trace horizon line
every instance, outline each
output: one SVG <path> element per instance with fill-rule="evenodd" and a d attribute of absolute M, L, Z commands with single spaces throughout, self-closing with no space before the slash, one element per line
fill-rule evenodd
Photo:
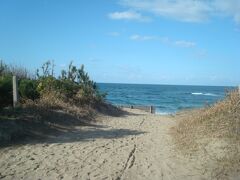
<path fill-rule="evenodd" d="M 231 88 L 236 87 L 237 89 L 238 85 L 204 85 L 188 84 L 161 84 L 155 83 L 157 84 L 151 83 L 132 83 L 116 82 L 95 82 L 98 84 L 117 84 L 132 85 L 158 85 L 173 86 L 201 86 L 216 87 L 233 87 Z"/>

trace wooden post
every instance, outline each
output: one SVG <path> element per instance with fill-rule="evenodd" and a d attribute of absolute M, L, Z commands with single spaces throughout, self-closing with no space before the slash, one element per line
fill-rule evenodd
<path fill-rule="evenodd" d="M 17 77 L 15 76 L 13 76 L 13 107 L 15 108 L 17 106 L 18 102 L 18 90 Z"/>
<path fill-rule="evenodd" d="M 153 114 L 154 112 L 154 107 L 152 106 L 150 106 L 150 113 Z"/>
<path fill-rule="evenodd" d="M 239 96 L 240 94 L 240 86 L 239 84 L 238 88 Z"/>
<path fill-rule="evenodd" d="M 130 108 L 133 109 L 133 106 L 131 104 Z"/>

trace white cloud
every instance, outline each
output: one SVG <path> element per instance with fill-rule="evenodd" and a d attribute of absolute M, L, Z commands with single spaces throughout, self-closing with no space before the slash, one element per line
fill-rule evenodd
<path fill-rule="evenodd" d="M 134 11 L 124 11 L 122 12 L 117 12 L 109 13 L 108 16 L 110 19 L 117 20 L 131 20 L 143 22 L 147 22 L 151 21 L 151 19 L 147 17 L 146 17 L 139 13 Z"/>
<path fill-rule="evenodd" d="M 155 15 L 170 18 L 175 19 L 179 21 L 190 22 L 202 22 L 207 20 L 211 17 L 218 16 L 228 16 L 233 18 L 236 23 L 240 23 L 240 0 L 120 0 L 120 3 L 124 6 L 140 12 L 147 12 L 155 14 Z"/>
<path fill-rule="evenodd" d="M 157 37 L 153 36 L 142 36 L 140 35 L 136 34 L 131 36 L 130 37 L 131 40 L 140 41 L 144 41 L 157 39 Z"/>
<path fill-rule="evenodd" d="M 174 41 L 167 37 L 150 36 L 141 35 L 137 34 L 136 34 L 129 36 L 130 40 L 137 41 L 145 41 L 156 40 L 161 42 L 162 43 L 171 45 L 184 48 L 192 48 L 196 46 L 196 43 L 192 41 L 182 40 L 180 40 Z"/>
<path fill-rule="evenodd" d="M 120 33 L 118 32 L 111 32 L 107 34 L 110 36 L 114 36 L 115 37 L 120 36 Z"/>
<path fill-rule="evenodd" d="M 240 24 L 240 1 L 238 0 L 215 0 L 214 3 L 213 2 L 216 12 L 217 13 L 221 15 L 221 14 L 223 15 L 232 17 L 234 21 L 238 24 Z"/>
<path fill-rule="evenodd" d="M 181 41 L 175 41 L 174 44 L 179 47 L 187 48 L 191 48 L 196 46 L 196 43 L 191 41 L 179 40 Z"/>

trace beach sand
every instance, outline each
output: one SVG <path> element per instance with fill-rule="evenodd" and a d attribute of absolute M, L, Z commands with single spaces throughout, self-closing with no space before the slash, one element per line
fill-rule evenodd
<path fill-rule="evenodd" d="M 0 148 L 0 179 L 91 179 L 148 179 L 152 180 L 157 179 L 176 179 L 180 180 L 195 179 L 213 179 L 211 170 L 202 166 L 204 158 L 188 158 L 181 155 L 176 149 L 169 130 L 176 124 L 176 118 L 151 114 L 138 110 L 132 110 L 128 109 L 126 114 L 118 117 L 106 116 L 101 116 L 94 125 L 77 127 L 56 137 L 50 137 L 43 141 L 30 141 L 22 145 Z"/>

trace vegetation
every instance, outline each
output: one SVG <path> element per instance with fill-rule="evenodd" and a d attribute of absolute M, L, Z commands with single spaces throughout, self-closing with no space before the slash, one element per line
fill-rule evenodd
<path fill-rule="evenodd" d="M 50 130 L 58 131 L 59 126 L 63 125 L 80 124 L 82 123 L 81 119 L 88 120 L 92 120 L 96 112 L 103 111 L 109 108 L 115 111 L 116 109 L 105 103 L 105 94 L 100 92 L 95 82 L 90 79 L 89 75 L 85 72 L 83 64 L 79 69 L 71 63 L 70 63 L 67 70 L 62 70 L 59 77 L 54 77 L 54 63 L 50 61 L 45 62 L 40 69 L 38 69 L 35 77 L 29 74 L 25 68 L 7 65 L 1 61 L 0 64 L 0 141 L 8 141 L 24 135 L 33 137 L 34 135 L 44 134 Z M 20 107 L 13 109 L 7 107 L 12 107 L 12 76 L 15 75 L 18 77 L 18 89 L 20 97 Z"/>
<path fill-rule="evenodd" d="M 0 61 L 0 76 L 3 77 L 1 76 L 15 75 L 19 78 L 21 79 L 25 79 L 32 78 L 32 77 L 31 73 L 28 72 L 26 68 L 19 66 L 13 65 L 9 65 L 5 64 L 1 59 Z"/>
<path fill-rule="evenodd" d="M 0 108 L 12 104 L 12 77 L 10 75 L 6 75 L 4 76 L 0 76 Z"/>
<path fill-rule="evenodd" d="M 20 96 L 25 99 L 28 99 L 35 100 L 39 98 L 39 92 L 37 90 L 38 82 L 33 80 L 28 79 L 24 79 L 20 81 L 19 90 Z"/>
<path fill-rule="evenodd" d="M 218 178 L 223 175 L 226 174 L 229 169 L 233 169 L 235 171 L 240 171 L 239 166 L 240 168 L 240 95 L 237 89 L 228 93 L 225 99 L 211 106 L 206 107 L 202 109 L 188 112 L 181 115 L 181 120 L 178 124 L 173 130 L 174 139 L 175 139 L 177 147 L 183 152 L 188 155 L 190 155 L 194 153 L 199 154 L 199 152 L 203 152 L 205 156 L 214 161 L 220 167 L 216 171 L 216 177 Z M 217 156 L 212 153 L 217 153 L 217 152 L 221 155 Z M 210 164 L 206 164 L 207 167 Z"/>
<path fill-rule="evenodd" d="M 40 101 L 50 95 L 54 95 L 57 99 L 62 101 L 66 103 L 72 103 L 78 105 L 92 105 L 103 102 L 105 97 L 105 94 L 100 93 L 95 82 L 92 81 L 89 76 L 85 71 L 83 65 L 79 68 L 75 67 L 72 62 L 69 65 L 68 70 L 62 70 L 61 74 L 58 78 L 54 77 L 54 63 L 50 61 L 45 62 L 39 71 L 39 68 L 37 71 L 36 78 L 30 78 L 27 72 L 24 68 L 15 67 L 4 64 L 1 60 L 0 69 L 0 98 L 1 106 L 10 106 L 12 103 L 12 81 L 11 79 L 12 75 L 17 75 L 19 82 L 19 92 L 22 102 L 25 102 L 29 100 L 36 101 Z"/>

